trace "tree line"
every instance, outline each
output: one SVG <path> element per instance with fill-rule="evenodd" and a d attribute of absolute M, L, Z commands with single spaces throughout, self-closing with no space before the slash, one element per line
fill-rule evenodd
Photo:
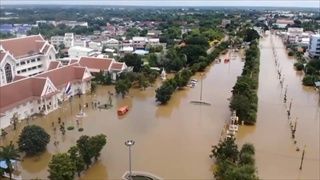
<path fill-rule="evenodd" d="M 187 85 L 192 75 L 193 75 L 197 72 L 201 72 L 217 58 L 221 52 L 225 50 L 228 46 L 228 42 L 223 42 L 218 45 L 213 51 L 213 52 L 208 55 L 206 54 L 206 50 L 208 47 L 208 41 L 202 37 L 196 37 L 195 37 L 186 41 L 187 45 L 183 48 L 178 50 L 178 52 L 182 52 L 186 56 L 185 65 L 182 65 L 183 69 L 179 71 L 175 74 L 174 78 L 164 81 L 160 87 L 156 89 L 156 95 L 155 97 L 157 102 L 161 104 L 165 104 L 170 100 L 171 96 L 175 91 L 176 89 L 180 89 Z M 182 57 L 182 54 L 176 56 Z"/>
<path fill-rule="evenodd" d="M 260 54 L 258 46 L 258 35 L 257 38 L 250 40 L 250 47 L 246 50 L 245 55 L 245 62 L 244 67 L 242 73 L 240 77 L 238 77 L 237 81 L 232 91 L 232 96 L 230 104 L 230 108 L 233 112 L 235 109 L 240 120 L 246 124 L 251 125 L 255 124 L 258 105 L 258 98 L 257 94 L 259 73 L 259 60 Z"/>

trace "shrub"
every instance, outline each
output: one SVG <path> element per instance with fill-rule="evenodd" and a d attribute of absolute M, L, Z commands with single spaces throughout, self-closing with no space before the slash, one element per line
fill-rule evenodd
<path fill-rule="evenodd" d="M 67 130 L 73 130 L 74 128 L 74 126 L 71 126 L 67 127 Z"/>
<path fill-rule="evenodd" d="M 294 52 L 293 51 L 289 51 L 288 54 L 288 56 L 293 56 L 294 54 Z"/>
<path fill-rule="evenodd" d="M 315 77 L 311 75 L 306 75 L 303 79 L 303 85 L 308 86 L 314 86 L 314 83 Z"/>
<path fill-rule="evenodd" d="M 295 63 L 294 65 L 296 69 L 296 70 L 300 71 L 304 69 L 304 64 L 299 62 Z"/>

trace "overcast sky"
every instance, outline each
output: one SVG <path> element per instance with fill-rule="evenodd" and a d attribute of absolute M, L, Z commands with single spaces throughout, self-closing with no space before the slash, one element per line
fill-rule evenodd
<path fill-rule="evenodd" d="M 55 4 L 81 5 L 113 5 L 148 6 L 259 6 L 280 7 L 307 7 L 320 8 L 320 0 L 271 0 L 267 1 L 261 0 L 253 0 L 249 1 L 245 0 L 160 0 L 162 1 L 156 0 L 0 0 L 1 5 L 8 5 L 16 4 L 20 5 L 23 4 L 40 4 L 44 5 Z"/>

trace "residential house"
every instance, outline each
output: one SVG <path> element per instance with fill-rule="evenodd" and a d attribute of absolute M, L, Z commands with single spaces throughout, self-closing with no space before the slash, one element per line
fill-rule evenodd
<path fill-rule="evenodd" d="M 115 49 L 119 49 L 119 46 L 120 44 L 118 40 L 112 38 L 108 40 L 103 43 L 104 46 L 105 44 L 105 47 Z"/>

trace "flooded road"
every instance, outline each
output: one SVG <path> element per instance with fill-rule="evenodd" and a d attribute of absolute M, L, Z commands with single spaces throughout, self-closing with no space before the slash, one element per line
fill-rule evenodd
<path fill-rule="evenodd" d="M 113 86 L 98 88 L 95 96 L 88 95 L 74 98 L 72 103 L 66 102 L 62 108 L 45 117 L 34 120 L 30 120 L 29 124 L 38 124 L 45 128 L 51 135 L 51 141 L 47 152 L 36 158 L 24 158 L 20 168 L 23 178 L 28 179 L 37 177 L 42 179 L 48 176 L 47 167 L 52 155 L 58 152 L 66 152 L 69 147 L 75 144 L 80 135 L 95 135 L 101 133 L 107 134 L 107 146 L 103 149 L 100 160 L 82 175 L 80 179 L 119 179 L 128 168 L 128 150 L 124 143 L 127 139 L 134 139 L 136 143 L 132 149 L 132 169 L 138 171 L 146 171 L 166 179 L 213 179 L 211 168 L 213 162 L 209 157 L 211 146 L 218 143 L 221 131 L 230 114 L 228 99 L 231 95 L 231 91 L 236 81 L 236 77 L 241 74 L 243 65 L 240 55 L 228 63 L 213 64 L 203 76 L 203 100 L 211 104 L 211 106 L 205 106 L 190 104 L 191 100 L 199 100 L 200 94 L 200 73 L 192 77 L 199 80 L 195 88 L 189 88 L 175 92 L 167 105 L 159 107 L 155 102 L 155 89 L 160 86 L 159 82 L 143 91 L 136 89 L 131 89 L 128 97 L 124 98 L 113 96 L 113 103 L 114 107 L 108 110 L 92 110 L 91 105 L 92 100 L 96 99 L 103 103 L 108 102 L 107 91 L 115 91 Z M 74 119 L 79 110 L 79 104 L 89 103 L 89 108 L 85 109 L 87 116 L 81 121 L 79 126 L 84 128 L 83 133 L 76 130 L 67 131 L 65 136 L 61 135 L 60 131 L 54 132 L 52 126 L 53 120 L 56 124 L 59 116 L 66 122 L 66 126 L 77 126 Z M 129 105 L 129 112 L 123 117 L 118 117 L 116 113 L 117 108 L 125 105 Z M 12 139 L 16 139 L 20 133 L 16 132 L 9 135 L 3 143 L 7 143 Z M 53 144 L 54 138 L 60 142 L 56 148 Z"/>
<path fill-rule="evenodd" d="M 261 55 L 260 62 L 259 90 L 258 91 L 259 102 L 256 126 L 248 127 L 241 127 L 238 136 L 239 143 L 251 142 L 255 145 L 256 151 L 256 159 L 259 177 L 263 179 L 320 179 L 319 170 L 320 169 L 319 148 L 320 141 L 319 136 L 319 130 L 320 126 L 319 121 L 319 95 L 313 88 L 303 87 L 301 80 L 303 76 L 300 72 L 296 72 L 293 67 L 294 59 L 287 56 L 285 48 L 279 37 L 269 36 L 260 40 L 260 51 Z M 284 87 L 288 84 L 287 98 L 286 106 L 283 102 L 284 88 L 282 89 L 278 80 L 276 66 L 274 60 L 270 38 L 273 38 L 274 45 L 278 56 L 280 67 L 284 76 Z M 293 142 L 289 122 L 286 111 L 292 99 L 291 119 L 295 121 L 297 117 L 296 146 Z M 306 145 L 306 151 L 302 171 L 299 170 L 300 162 L 304 145 Z M 297 146 L 301 151 L 296 151 Z"/>

